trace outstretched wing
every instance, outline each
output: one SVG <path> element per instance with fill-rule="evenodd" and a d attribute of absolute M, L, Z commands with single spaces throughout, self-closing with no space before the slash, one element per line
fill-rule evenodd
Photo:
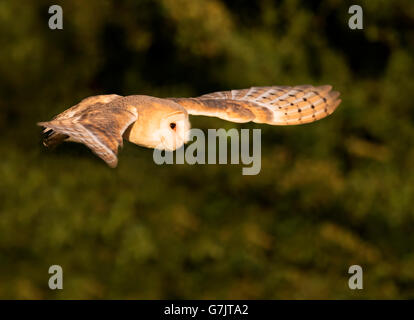
<path fill-rule="evenodd" d="M 338 98 L 340 92 L 331 91 L 332 87 L 328 85 L 316 87 L 309 85 L 293 86 L 295 87 L 283 86 L 255 87 L 247 89 L 235 90 L 218 92 L 207 94 L 194 98 L 170 98 L 172 100 L 186 108 L 189 114 L 198 115 L 211 116 L 234 122 L 244 122 L 253 121 L 259 123 L 265 123 L 273 125 L 292 125 L 308 123 L 321 119 L 331 114 L 342 101 Z"/>
<path fill-rule="evenodd" d="M 77 105 L 67 110 L 48 122 L 39 122 L 38 125 L 45 127 L 44 132 L 47 136 L 44 141 L 44 146 L 49 146 L 50 137 L 57 135 L 65 137 L 69 141 L 73 141 L 85 144 L 111 167 L 116 167 L 118 161 L 117 157 L 118 147 L 123 145 L 122 135 L 129 126 L 138 119 L 138 114 L 136 108 L 122 103 L 117 103 L 116 99 L 121 97 L 114 95 L 108 96 L 99 96 L 87 98 Z"/>

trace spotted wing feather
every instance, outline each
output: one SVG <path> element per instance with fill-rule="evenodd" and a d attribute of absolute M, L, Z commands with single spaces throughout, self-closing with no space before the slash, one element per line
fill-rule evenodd
<path fill-rule="evenodd" d="M 338 97 L 340 92 L 331 91 L 332 87 L 327 85 L 316 87 L 307 85 L 293 87 L 285 86 L 253 87 L 248 89 L 235 90 L 218 92 L 207 94 L 194 98 L 178 98 L 172 99 L 186 108 L 189 114 L 198 115 L 213 116 L 234 122 L 246 122 L 251 121 L 259 123 L 265 123 L 273 125 L 291 125 L 302 124 L 312 122 L 328 116 L 334 111 L 341 101 Z"/>

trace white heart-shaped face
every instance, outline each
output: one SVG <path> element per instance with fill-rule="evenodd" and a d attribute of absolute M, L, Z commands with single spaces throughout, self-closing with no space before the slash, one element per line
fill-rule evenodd
<path fill-rule="evenodd" d="M 181 112 L 175 112 L 162 119 L 160 123 L 160 128 L 158 133 L 160 138 L 161 145 L 155 147 L 158 149 L 171 151 L 175 150 L 179 148 L 185 143 L 189 140 L 190 128 L 190 124 L 187 113 Z"/>
<path fill-rule="evenodd" d="M 190 130 L 190 124 L 187 111 L 181 106 L 167 99 L 161 99 L 144 96 L 129 96 L 129 101 L 133 106 L 137 108 L 138 114 L 138 120 L 126 131 L 125 138 L 134 143 L 146 147 L 172 151 L 180 147 L 189 140 Z"/>

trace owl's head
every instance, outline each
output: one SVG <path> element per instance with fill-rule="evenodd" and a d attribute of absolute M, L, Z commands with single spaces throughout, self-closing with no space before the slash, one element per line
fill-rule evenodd
<path fill-rule="evenodd" d="M 138 111 L 138 119 L 126 132 L 124 137 L 136 144 L 151 148 L 172 151 L 179 148 L 189 140 L 190 124 L 187 111 L 179 105 L 173 102 L 163 99 L 152 98 L 144 96 L 133 96 L 140 97 L 128 102 L 133 102 Z"/>
<path fill-rule="evenodd" d="M 158 149 L 171 151 L 175 150 L 179 148 L 185 143 L 189 140 L 190 124 L 187 112 L 178 111 L 168 115 L 160 121 L 160 127 L 158 131 L 158 135 L 160 144 L 153 147 Z"/>

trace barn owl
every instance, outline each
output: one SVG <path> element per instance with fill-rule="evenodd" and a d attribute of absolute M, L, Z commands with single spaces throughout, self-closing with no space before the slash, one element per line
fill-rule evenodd
<path fill-rule="evenodd" d="M 47 147 L 54 146 L 64 141 L 71 141 L 85 144 L 111 167 L 116 167 L 118 162 L 117 155 L 119 147 L 123 145 L 123 138 L 131 142 L 144 147 L 162 149 L 172 151 L 180 147 L 188 141 L 190 128 L 189 115 L 196 115 L 216 117 L 233 122 L 242 123 L 251 121 L 273 125 L 292 125 L 309 123 L 330 115 L 340 103 L 339 92 L 331 91 L 332 87 L 328 85 L 315 87 L 310 85 L 300 86 L 282 86 L 254 87 L 246 89 L 216 92 L 193 98 L 159 98 L 142 95 L 120 96 L 113 94 L 88 97 L 79 103 L 56 116 L 50 121 L 37 123 L 42 126 L 44 135 L 43 144 Z"/>

